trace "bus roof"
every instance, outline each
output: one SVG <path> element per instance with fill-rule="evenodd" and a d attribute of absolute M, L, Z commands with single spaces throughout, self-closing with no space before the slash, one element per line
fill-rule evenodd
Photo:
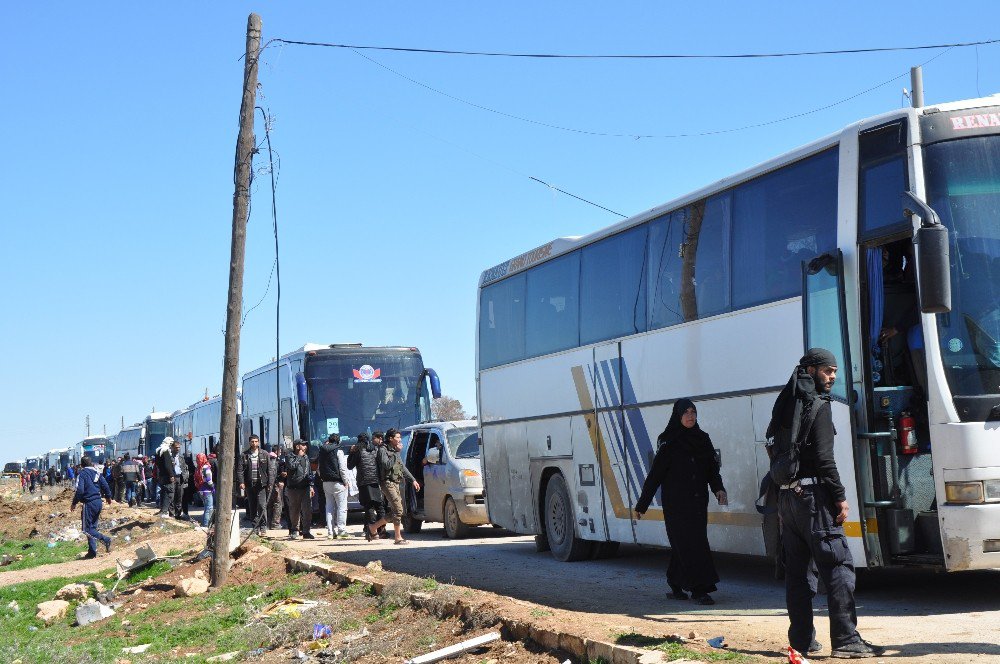
<path fill-rule="evenodd" d="M 349 353 L 356 353 L 378 351 L 420 353 L 419 349 L 415 347 L 397 346 L 379 346 L 367 347 L 360 343 L 341 343 L 327 344 L 305 343 L 302 347 L 281 356 L 277 362 L 273 360 L 259 367 L 244 374 L 241 380 L 245 380 L 262 372 L 270 370 L 275 364 L 308 354 L 313 354 L 334 351 L 343 351 Z"/>
<path fill-rule="evenodd" d="M 586 235 L 558 238 L 483 271 L 479 283 L 481 287 L 532 266 L 645 222 L 753 179 L 787 164 L 805 158 L 837 144 L 845 131 L 862 129 L 906 117 L 914 118 L 919 115 L 991 105 L 997 105 L 999 94 L 993 96 L 931 105 L 916 109 L 908 107 L 894 110 L 864 119 L 846 126 L 840 130 L 760 163 L 750 168 L 720 179 L 706 186 Z"/>

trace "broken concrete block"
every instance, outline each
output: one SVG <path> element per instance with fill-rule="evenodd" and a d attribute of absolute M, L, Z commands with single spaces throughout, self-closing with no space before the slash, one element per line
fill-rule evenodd
<path fill-rule="evenodd" d="M 115 615 L 115 611 L 109 607 L 91 599 L 77 607 L 76 612 L 77 622 L 79 626 L 85 626 L 105 619 Z"/>
<path fill-rule="evenodd" d="M 90 595 L 90 589 L 88 585 L 80 583 L 72 583 L 64 586 L 57 591 L 55 598 L 57 599 L 71 601 L 85 601 Z"/>
<path fill-rule="evenodd" d="M 202 594 L 208 591 L 209 586 L 209 582 L 202 578 L 183 578 L 175 587 L 175 597 L 189 597 L 195 595 Z"/>
<path fill-rule="evenodd" d="M 43 621 L 46 625 L 50 625 L 56 621 L 65 617 L 70 605 L 68 601 L 62 600 L 52 600 L 37 604 L 37 609 L 36 618 Z"/>
<path fill-rule="evenodd" d="M 138 562 L 147 562 L 158 557 L 152 546 L 148 543 L 135 549 L 135 554 Z"/>

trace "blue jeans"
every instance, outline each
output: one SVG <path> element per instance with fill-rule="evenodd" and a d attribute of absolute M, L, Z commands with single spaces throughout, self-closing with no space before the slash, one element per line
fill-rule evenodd
<path fill-rule="evenodd" d="M 204 491 L 199 493 L 204 506 L 204 513 L 202 519 L 202 526 L 208 528 L 210 522 L 214 511 L 214 491 Z"/>
<path fill-rule="evenodd" d="M 100 500 L 84 502 L 82 510 L 82 528 L 88 539 L 88 551 L 96 555 L 97 549 L 97 540 L 106 543 L 110 541 L 109 537 L 97 531 L 97 523 L 103 506 Z"/>
<path fill-rule="evenodd" d="M 130 481 L 126 482 L 125 493 L 125 501 L 130 504 L 136 499 L 137 487 L 137 481 Z"/>

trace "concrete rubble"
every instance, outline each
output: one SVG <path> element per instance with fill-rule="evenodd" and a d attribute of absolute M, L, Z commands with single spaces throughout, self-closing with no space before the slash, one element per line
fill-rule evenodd
<path fill-rule="evenodd" d="M 95 622 L 98 622 L 114 615 L 115 611 L 106 605 L 99 602 L 93 599 L 88 599 L 86 602 L 77 607 L 76 612 L 77 622 L 79 626 L 85 626 Z"/>
<path fill-rule="evenodd" d="M 209 581 L 205 579 L 202 570 L 197 570 L 194 577 L 181 579 L 175 586 L 175 597 L 188 597 L 206 593 L 209 588 Z"/>
<path fill-rule="evenodd" d="M 71 601 L 85 601 L 90 595 L 90 586 L 82 583 L 72 583 L 64 586 L 57 591 L 56 595 L 56 599 Z"/>

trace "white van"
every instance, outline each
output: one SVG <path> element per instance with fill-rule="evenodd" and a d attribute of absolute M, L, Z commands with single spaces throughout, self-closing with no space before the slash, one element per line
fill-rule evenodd
<path fill-rule="evenodd" d="M 424 521 L 444 522 L 446 535 L 451 539 L 465 536 L 470 528 L 488 523 L 481 472 L 478 422 L 471 420 L 431 422 L 409 427 L 402 431 L 402 459 L 407 468 L 421 484 L 421 490 L 414 493 L 412 484 L 407 481 L 404 493 L 404 529 L 409 533 L 419 532 Z"/>

